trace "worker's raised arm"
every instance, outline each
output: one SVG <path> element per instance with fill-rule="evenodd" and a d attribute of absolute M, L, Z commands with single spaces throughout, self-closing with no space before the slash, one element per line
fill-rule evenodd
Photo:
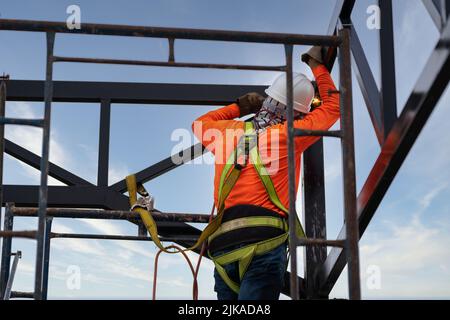
<path fill-rule="evenodd" d="M 322 102 L 321 106 L 308 113 L 303 119 L 295 121 L 294 126 L 297 128 L 308 130 L 327 130 L 334 125 L 334 123 L 340 118 L 339 94 L 329 92 L 336 92 L 336 88 L 331 76 L 325 66 L 321 64 L 316 64 L 312 66 L 312 71 L 314 75 Z"/>
<path fill-rule="evenodd" d="M 212 143 L 219 132 L 213 132 L 216 131 L 220 131 L 228 124 L 224 121 L 232 120 L 253 113 L 255 113 L 261 108 L 264 98 L 256 93 L 249 93 L 237 99 L 237 102 L 216 110 L 211 111 L 197 118 L 192 124 L 192 129 L 195 135 L 202 144 L 206 147 Z"/>
<path fill-rule="evenodd" d="M 240 117 L 240 111 L 239 106 L 235 103 L 229 105 L 216 110 L 211 111 L 201 116 L 195 120 L 192 124 L 192 129 L 194 134 L 200 142 L 212 152 L 215 153 L 212 147 L 212 143 L 217 135 L 216 130 L 217 132 L 225 120 L 231 120 Z"/>

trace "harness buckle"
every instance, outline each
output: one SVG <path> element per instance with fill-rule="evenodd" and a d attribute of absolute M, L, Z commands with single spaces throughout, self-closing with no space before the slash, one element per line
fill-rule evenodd
<path fill-rule="evenodd" d="M 141 208 L 146 210 L 150 212 L 154 210 L 154 197 L 149 194 L 148 195 L 148 196 L 138 198 L 136 202 L 136 203 L 131 206 L 131 211 L 132 211 L 136 208 Z"/>

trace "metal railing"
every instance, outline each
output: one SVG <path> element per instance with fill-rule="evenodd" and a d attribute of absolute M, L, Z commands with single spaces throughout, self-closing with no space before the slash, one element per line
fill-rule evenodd
<path fill-rule="evenodd" d="M 349 279 L 349 298 L 360 299 L 359 258 L 358 246 L 359 236 L 356 208 L 355 168 L 353 130 L 350 50 L 350 31 L 345 27 L 336 35 L 332 36 L 209 30 L 146 27 L 92 24 L 84 24 L 80 30 L 68 30 L 65 23 L 53 22 L 9 20 L 0 19 L 0 29 L 5 30 L 46 32 L 47 48 L 45 91 L 45 115 L 39 124 L 43 129 L 43 143 L 41 163 L 41 176 L 39 196 L 39 208 L 32 213 L 38 215 L 37 246 L 34 299 L 46 299 L 50 238 L 75 237 L 109 239 L 108 236 L 60 234 L 51 234 L 51 222 L 54 216 L 65 213 L 63 209 L 47 209 L 47 185 L 51 105 L 53 98 L 53 63 L 58 62 L 96 63 L 155 66 L 270 71 L 284 71 L 287 76 L 288 118 L 289 210 L 290 239 L 289 244 L 291 259 L 290 294 L 292 299 L 299 299 L 299 288 L 297 272 L 297 247 L 314 245 L 344 247 L 347 255 Z M 342 151 L 344 186 L 344 215 L 346 223 L 346 241 L 332 241 L 324 239 L 297 239 L 294 226 L 296 211 L 295 166 L 294 136 L 328 136 L 341 138 L 342 144 Z M 341 120 L 341 129 L 337 131 L 302 131 L 294 129 L 292 80 L 293 74 L 293 45 L 319 45 L 339 48 Z M 54 56 L 55 33 L 71 33 L 142 37 L 165 38 L 169 40 L 169 57 L 167 62 L 131 60 L 101 59 Z M 195 63 L 176 63 L 174 43 L 176 39 L 205 40 L 284 44 L 286 64 L 281 66 L 235 65 Z M 32 214 L 24 210 L 10 205 L 6 207 L 4 232 L 12 232 L 12 218 L 14 214 Z M 10 257 L 2 256 L 2 281 L 6 280 L 8 275 L 3 275 L 4 266 L 10 264 Z M 32 123 L 3 118 L 0 124 L 10 124 L 14 123 L 30 124 Z M 132 219 L 133 213 L 115 212 L 109 216 L 120 215 Z M 115 236 L 114 239 L 135 240 L 147 240 L 135 237 Z M 75 209 L 64 214 L 84 215 L 88 214 Z M 11 247 L 11 236 L 3 245 Z M 177 217 L 185 222 L 187 217 Z M 98 216 L 98 211 L 89 213 Z M 6 100 L 6 93 L 1 98 Z M 110 215 L 105 210 L 105 216 Z"/>
<path fill-rule="evenodd" d="M 12 265 L 8 280 L 3 298 L 3 300 L 9 300 L 11 297 L 12 288 L 19 260 L 20 258 L 21 260 L 22 255 L 21 251 L 17 251 L 17 252 L 12 254 L 14 257 L 13 265 Z"/>

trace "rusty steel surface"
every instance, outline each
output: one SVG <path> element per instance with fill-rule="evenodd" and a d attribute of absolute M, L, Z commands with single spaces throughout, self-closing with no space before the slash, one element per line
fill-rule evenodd
<path fill-rule="evenodd" d="M 0 29 L 5 30 L 60 33 L 83 34 L 108 35 L 121 36 L 163 38 L 185 39 L 196 40 L 211 40 L 241 42 L 272 43 L 276 44 L 309 45 L 338 46 L 340 42 L 339 38 L 334 36 L 316 35 L 306 35 L 283 33 L 255 32 L 234 31 L 226 30 L 193 29 L 183 28 L 168 28 L 145 26 L 134 26 L 103 24 L 83 23 L 82 29 L 69 30 L 64 22 L 21 20 L 0 19 Z"/>
<path fill-rule="evenodd" d="M 47 215 L 56 218 L 75 218 L 98 219 L 126 220 L 131 219 L 140 219 L 139 213 L 131 211 L 115 210 L 80 209 L 56 208 L 47 208 Z M 155 211 L 151 211 L 152 217 L 157 221 L 170 221 L 177 222 L 200 223 L 208 223 L 210 215 L 204 214 L 175 213 Z M 36 208 L 18 207 L 12 207 L 11 211 L 14 216 L 27 217 L 35 217 L 38 211 Z"/>

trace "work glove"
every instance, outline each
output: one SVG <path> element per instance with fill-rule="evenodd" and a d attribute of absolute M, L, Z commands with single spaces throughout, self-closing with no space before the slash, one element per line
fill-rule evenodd
<path fill-rule="evenodd" d="M 312 48 L 301 56 L 301 60 L 307 64 L 309 64 L 309 60 L 312 58 L 321 64 L 324 64 L 324 58 L 326 55 L 326 49 L 325 47 L 317 46 L 313 46 Z"/>
<path fill-rule="evenodd" d="M 240 118 L 249 114 L 256 113 L 261 109 L 263 102 L 265 98 L 259 94 L 254 92 L 250 93 L 248 93 L 243 96 L 242 96 L 237 99 L 237 103 L 240 109 Z"/>

